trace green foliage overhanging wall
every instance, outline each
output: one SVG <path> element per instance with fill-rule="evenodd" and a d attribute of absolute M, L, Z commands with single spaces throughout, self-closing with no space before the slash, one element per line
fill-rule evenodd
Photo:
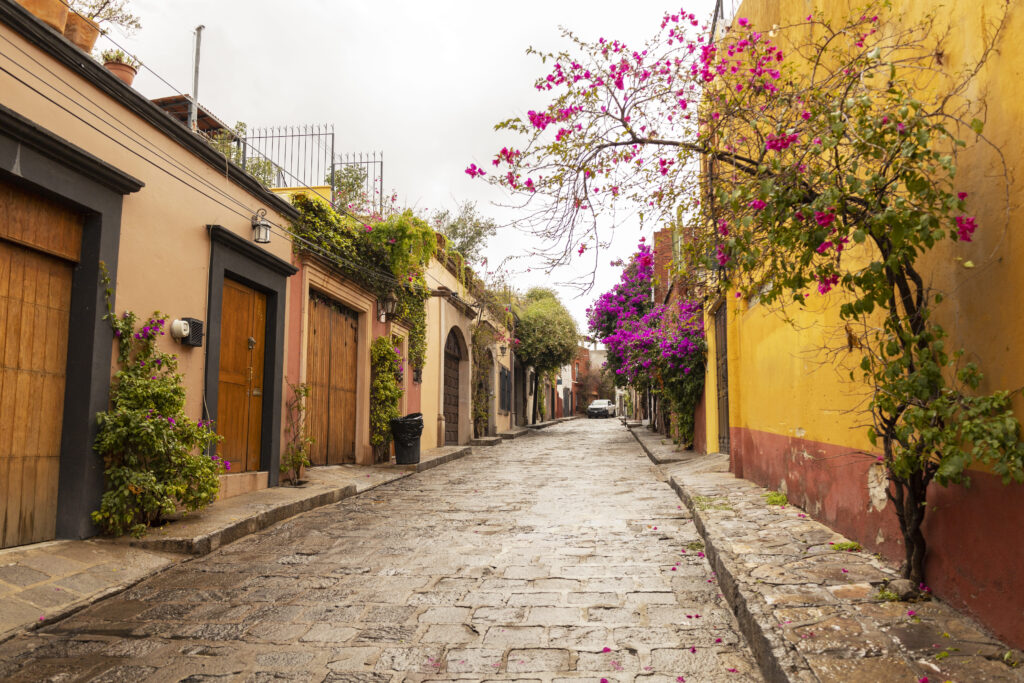
<path fill-rule="evenodd" d="M 399 301 L 397 312 L 410 325 L 409 344 L 409 364 L 415 371 L 423 368 L 426 351 L 426 319 L 425 302 L 430 295 L 422 272 L 437 251 L 437 236 L 426 222 L 407 211 L 373 223 L 365 222 L 338 213 L 325 201 L 297 193 L 291 201 L 301 215 L 291 229 L 306 242 L 296 241 L 295 251 L 312 253 L 328 259 L 342 274 L 382 299 L 389 293 L 395 294 Z"/>

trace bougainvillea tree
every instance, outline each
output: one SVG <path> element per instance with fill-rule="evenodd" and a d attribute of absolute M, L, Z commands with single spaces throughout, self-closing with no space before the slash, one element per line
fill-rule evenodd
<path fill-rule="evenodd" d="M 965 146 L 986 144 L 976 107 L 964 94 L 1002 35 L 1007 11 L 996 14 L 975 46 L 975 61 L 955 75 L 943 67 L 942 37 L 933 17 L 912 25 L 882 4 L 843 18 L 811 14 L 784 26 L 756 26 L 741 16 L 716 40 L 691 12 L 668 13 L 655 37 L 638 49 L 603 37 L 591 43 L 567 32 L 573 51 L 540 55 L 552 69 L 534 85 L 551 98 L 548 107 L 497 125 L 522 137 L 522 146 L 501 149 L 489 169 L 470 167 L 467 172 L 506 187 L 535 208 L 533 229 L 560 248 L 550 255 L 556 262 L 601 241 L 602 222 L 618 204 L 636 207 L 646 218 L 679 226 L 691 247 L 685 271 L 695 276 L 713 269 L 719 278 L 695 277 L 715 297 L 728 290 L 757 295 L 766 306 L 800 305 L 813 296 L 835 305 L 857 370 L 850 375 L 869 390 L 870 439 L 885 470 L 906 549 L 905 577 L 922 582 L 926 549 L 922 528 L 929 484 L 968 483 L 968 467 L 981 462 L 1006 482 L 1024 480 L 1024 453 L 1007 391 L 978 396 L 982 374 L 951 345 L 935 314 L 943 294 L 930 285 L 937 262 L 979 231 L 968 197 L 956 184 L 957 155 Z"/>
<path fill-rule="evenodd" d="M 706 349 L 703 325 L 703 311 L 700 302 L 683 299 L 669 306 L 653 303 L 651 293 L 654 280 L 653 259 L 650 247 L 641 242 L 637 251 L 624 268 L 618 284 L 599 297 L 587 313 L 591 334 L 605 344 L 607 355 L 606 368 L 615 375 L 617 385 L 631 387 L 640 392 L 651 392 L 667 402 L 667 411 L 674 416 L 678 436 L 681 443 L 692 444 L 694 429 L 694 411 L 703 392 Z"/>

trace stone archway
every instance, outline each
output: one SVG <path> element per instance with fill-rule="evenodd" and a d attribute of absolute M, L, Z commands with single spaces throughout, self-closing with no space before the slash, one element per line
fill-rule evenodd
<path fill-rule="evenodd" d="M 443 355 L 442 400 L 443 433 L 439 434 L 440 445 L 455 445 L 467 442 L 472 432 L 471 419 L 471 406 L 472 382 L 470 362 L 470 354 L 463 331 L 455 325 L 450 330 L 446 338 Z"/>

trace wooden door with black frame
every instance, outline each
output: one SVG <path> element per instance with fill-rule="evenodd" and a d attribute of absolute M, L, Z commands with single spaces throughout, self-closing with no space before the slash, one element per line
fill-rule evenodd
<path fill-rule="evenodd" d="M 218 379 L 217 431 L 224 438 L 217 448 L 220 456 L 229 462 L 231 473 L 259 471 L 260 465 L 262 434 L 264 355 L 266 331 L 266 295 L 234 280 L 224 279 L 220 332 L 220 363 Z"/>
<path fill-rule="evenodd" d="M 730 453 L 728 378 L 727 347 L 727 305 L 721 304 L 715 311 L 716 378 L 717 390 L 717 402 L 719 441 L 719 453 Z"/>
<path fill-rule="evenodd" d="M 446 339 L 444 358 L 444 401 L 443 410 L 445 422 L 445 444 L 458 444 L 459 436 L 459 394 L 461 350 L 454 331 L 451 331 Z"/>
<path fill-rule="evenodd" d="M 83 218 L 77 213 L 0 180 L 0 549 L 55 539 L 59 471 L 73 269 L 80 255 Z"/>
<path fill-rule="evenodd" d="M 313 465 L 334 465 L 355 462 L 355 442 L 357 377 L 358 313 L 331 299 L 316 292 L 310 292 L 306 381 L 310 388 L 307 404 L 306 423 L 309 434 L 314 440 L 310 450 L 310 460 Z"/>

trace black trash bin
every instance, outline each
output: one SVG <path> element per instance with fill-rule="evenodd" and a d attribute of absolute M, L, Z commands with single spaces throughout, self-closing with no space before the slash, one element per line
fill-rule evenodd
<path fill-rule="evenodd" d="M 412 413 L 401 418 L 391 419 L 390 424 L 392 433 L 395 443 L 396 463 L 400 465 L 418 464 L 420 460 L 420 439 L 424 426 L 422 413 Z"/>

